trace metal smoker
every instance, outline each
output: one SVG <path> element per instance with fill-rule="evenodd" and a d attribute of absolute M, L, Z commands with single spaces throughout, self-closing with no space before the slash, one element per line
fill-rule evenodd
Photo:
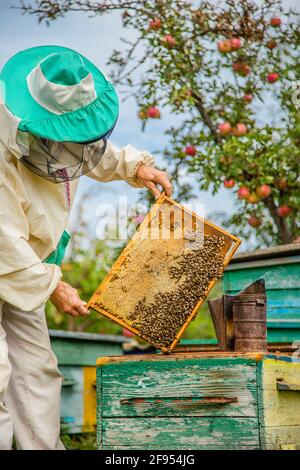
<path fill-rule="evenodd" d="M 214 299 L 208 301 L 209 308 L 221 351 L 267 351 L 267 327 L 266 316 L 267 298 L 265 290 L 265 283 L 264 279 L 259 279 L 248 286 L 242 291 L 235 295 L 222 295 L 221 297 Z"/>

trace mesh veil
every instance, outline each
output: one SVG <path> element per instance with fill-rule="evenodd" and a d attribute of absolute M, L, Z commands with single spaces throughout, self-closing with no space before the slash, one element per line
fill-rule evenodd
<path fill-rule="evenodd" d="M 97 165 L 104 154 L 107 146 L 107 140 L 112 132 L 113 128 L 104 136 L 95 142 L 87 143 L 58 142 L 45 139 L 29 134 L 27 142 L 30 144 L 25 146 L 20 130 L 17 135 L 17 142 L 22 153 L 21 162 L 32 171 L 38 175 L 54 183 L 60 183 L 74 180 L 92 171 Z"/>

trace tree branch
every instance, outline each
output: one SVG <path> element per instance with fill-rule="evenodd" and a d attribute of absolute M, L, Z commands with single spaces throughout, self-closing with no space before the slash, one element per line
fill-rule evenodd
<path fill-rule="evenodd" d="M 138 1 L 110 0 L 104 0 L 101 2 L 85 0 L 62 0 L 58 1 L 48 0 L 37 0 L 35 6 L 23 0 L 20 0 L 21 5 L 12 7 L 16 9 L 21 9 L 25 13 L 33 15 L 37 15 L 39 22 L 53 20 L 57 19 L 59 16 L 63 16 L 69 12 L 82 12 L 103 13 L 118 10 L 129 10 L 137 12 L 144 3 L 142 0 Z"/>
<path fill-rule="evenodd" d="M 197 109 L 202 117 L 203 121 L 209 129 L 214 139 L 217 144 L 221 144 L 222 142 L 220 135 L 217 132 L 216 128 L 213 123 L 207 111 L 204 106 L 202 97 L 192 90 L 192 95 L 196 102 L 195 104 Z"/>

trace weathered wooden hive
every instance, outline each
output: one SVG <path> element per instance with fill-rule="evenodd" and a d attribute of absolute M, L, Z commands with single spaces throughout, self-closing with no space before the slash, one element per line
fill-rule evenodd
<path fill-rule="evenodd" d="M 291 354 L 220 352 L 221 351 L 181 353 L 98 358 L 97 367 L 97 423 L 98 449 L 109 450 L 209 450 L 300 449 L 300 364 L 299 351 L 295 351 Z"/>
<path fill-rule="evenodd" d="M 155 204 L 109 273 L 90 300 L 88 306 L 117 322 L 165 352 L 171 351 L 198 310 L 216 281 L 220 277 L 240 243 L 239 239 L 210 223 L 176 202 L 163 195 Z"/>

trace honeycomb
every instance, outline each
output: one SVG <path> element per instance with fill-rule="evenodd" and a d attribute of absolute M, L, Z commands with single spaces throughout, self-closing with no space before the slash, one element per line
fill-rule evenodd
<path fill-rule="evenodd" d="M 110 318 L 165 352 L 170 352 L 177 342 L 207 296 L 217 279 L 221 277 L 224 270 L 240 243 L 239 239 L 210 223 L 171 199 L 163 195 L 156 203 L 138 229 L 88 303 L 89 307 Z"/>

